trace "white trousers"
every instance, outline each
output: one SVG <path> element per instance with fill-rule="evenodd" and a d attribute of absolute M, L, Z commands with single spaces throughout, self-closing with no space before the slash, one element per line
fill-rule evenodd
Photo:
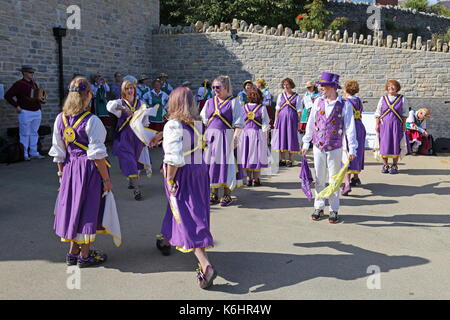
<path fill-rule="evenodd" d="M 314 209 L 325 209 L 325 199 L 317 198 L 318 193 L 320 193 L 325 187 L 327 176 L 328 173 L 328 181 L 330 184 L 334 182 L 333 176 L 337 174 L 341 168 L 342 154 L 342 148 L 341 148 L 326 152 L 327 151 L 322 151 L 315 146 L 313 148 L 314 159 L 315 177 L 315 196 Z M 339 189 L 329 197 L 330 210 L 338 212 L 339 210 Z"/>
<path fill-rule="evenodd" d="M 38 134 L 38 130 L 40 126 L 42 115 L 41 110 L 35 111 L 22 110 L 18 115 L 19 127 L 19 131 L 20 141 L 24 148 L 24 157 L 29 155 L 34 156 L 38 155 L 37 145 L 39 137 Z M 28 153 L 28 148 L 30 150 Z"/>

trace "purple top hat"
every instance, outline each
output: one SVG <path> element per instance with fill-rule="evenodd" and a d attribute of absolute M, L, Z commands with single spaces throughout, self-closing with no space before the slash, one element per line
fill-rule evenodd
<path fill-rule="evenodd" d="M 339 78 L 340 76 L 336 74 L 325 72 L 323 72 L 321 78 L 321 80 L 317 81 L 316 84 L 323 85 L 328 85 L 336 87 L 337 89 L 341 89 L 341 87 L 339 84 Z"/>

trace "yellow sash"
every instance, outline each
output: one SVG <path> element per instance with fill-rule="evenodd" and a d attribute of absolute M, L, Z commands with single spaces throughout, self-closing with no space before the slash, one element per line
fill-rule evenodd
<path fill-rule="evenodd" d="M 203 135 L 196 129 L 194 125 L 190 124 L 188 124 L 193 130 L 195 134 L 196 136 L 197 134 L 197 142 L 196 146 L 192 149 L 184 153 L 184 156 L 186 156 L 191 154 L 200 149 L 205 149 L 206 147 L 206 143 L 204 135 Z"/>
<path fill-rule="evenodd" d="M 208 121 L 207 126 L 208 126 L 215 116 L 219 117 L 222 121 L 223 122 L 231 129 L 233 128 L 229 122 L 221 115 L 220 110 L 227 102 L 234 98 L 233 96 L 232 96 L 228 98 L 219 105 L 218 104 L 218 100 L 217 95 L 215 98 L 214 96 L 214 101 L 215 111 L 212 115 Z"/>
<path fill-rule="evenodd" d="M 297 112 L 297 111 L 296 107 L 293 106 L 291 102 L 291 100 L 292 100 L 297 97 L 297 94 L 296 93 L 292 95 L 290 99 L 289 100 L 284 92 L 283 91 L 283 95 L 286 101 L 281 107 L 280 110 L 284 108 L 284 107 L 288 105 L 289 106 Z"/>
<path fill-rule="evenodd" d="M 255 120 L 255 116 L 258 109 L 262 106 L 261 104 L 256 107 L 253 111 L 251 111 L 248 109 L 248 105 L 246 104 L 244 107 L 247 113 L 247 120 L 245 122 L 246 125 L 249 121 L 252 121 L 260 127 L 262 127 L 262 124 Z"/>
<path fill-rule="evenodd" d="M 354 119 L 357 119 L 362 120 L 361 112 L 360 110 L 356 110 L 356 109 L 353 103 L 350 99 L 347 99 L 347 101 L 349 101 L 352 106 L 354 113 Z"/>
<path fill-rule="evenodd" d="M 381 119 L 385 116 L 390 112 L 392 111 L 398 118 L 401 122 L 403 121 L 401 116 L 398 114 L 394 108 L 394 107 L 398 102 L 399 100 L 403 98 L 403 96 L 401 95 L 397 96 L 397 97 L 392 104 L 390 103 L 388 97 L 386 96 L 383 97 L 385 101 L 389 108 L 383 115 L 381 115 L 380 119 Z"/>
<path fill-rule="evenodd" d="M 63 123 L 65 127 L 64 131 L 64 135 L 66 146 L 70 143 L 73 143 L 79 147 L 86 151 L 88 150 L 88 147 L 76 141 L 76 135 L 75 130 L 81 122 L 86 116 L 90 114 L 90 113 L 91 112 L 87 111 L 78 119 L 72 127 L 69 126 L 66 118 L 64 114 L 62 114 L 62 117 Z M 106 163 L 108 167 L 111 167 L 110 163 L 105 159 Z"/>
<path fill-rule="evenodd" d="M 133 114 L 136 110 L 136 108 L 138 100 L 136 97 L 133 107 L 125 98 L 124 100 L 127 105 Z M 132 117 L 132 115 L 127 118 L 119 129 L 118 131 L 120 132 L 124 127 L 128 124 Z"/>

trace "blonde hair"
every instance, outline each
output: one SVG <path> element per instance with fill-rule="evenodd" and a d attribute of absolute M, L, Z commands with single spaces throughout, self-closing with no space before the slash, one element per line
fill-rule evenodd
<path fill-rule="evenodd" d="M 80 114 L 86 110 L 86 101 L 90 100 L 90 96 L 91 88 L 89 81 L 83 77 L 76 77 L 70 82 L 68 95 L 65 101 L 63 106 L 62 111 L 65 116 L 75 116 Z"/>
<path fill-rule="evenodd" d="M 217 82 L 221 83 L 221 84 L 227 91 L 228 95 L 231 95 L 232 93 L 232 88 L 231 81 L 229 76 L 225 76 L 221 75 L 215 78 L 213 82 Z"/>
<path fill-rule="evenodd" d="M 182 121 L 188 124 L 192 124 L 196 121 L 199 121 L 200 119 L 199 113 L 195 103 L 194 97 L 191 90 L 186 87 L 179 87 L 172 91 L 169 97 L 169 102 L 168 111 L 170 120 Z"/>
<path fill-rule="evenodd" d="M 130 86 L 132 86 L 134 89 L 134 98 L 136 98 L 137 92 L 136 88 L 136 84 L 128 80 L 124 80 L 122 83 L 121 88 L 121 96 L 123 99 L 126 95 L 126 89 Z"/>
<path fill-rule="evenodd" d="M 268 85 L 267 84 L 265 80 L 266 79 L 260 78 L 256 80 L 256 83 L 259 84 L 264 88 Z"/>

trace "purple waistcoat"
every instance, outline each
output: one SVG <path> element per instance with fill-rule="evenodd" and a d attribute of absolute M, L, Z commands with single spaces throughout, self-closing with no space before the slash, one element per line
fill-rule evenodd
<path fill-rule="evenodd" d="M 255 121 L 262 124 L 262 108 L 265 107 L 261 105 L 258 109 L 254 114 L 254 121 L 253 121 L 248 118 L 248 114 L 247 109 L 250 111 L 254 111 L 258 105 L 255 105 L 251 106 L 248 104 L 246 104 L 243 109 L 244 119 L 245 127 L 244 125 L 244 130 L 249 129 L 260 130 L 262 127 L 255 123 Z"/>
<path fill-rule="evenodd" d="M 75 141 L 87 147 L 89 143 L 89 139 L 86 132 L 86 126 L 88 121 L 93 114 L 88 114 L 80 123 L 74 130 L 76 135 Z M 66 148 L 68 155 L 66 158 L 66 163 L 72 157 L 86 156 L 87 151 L 73 143 L 68 143 Z M 66 117 L 67 122 L 68 126 L 72 127 L 76 122 L 84 113 L 84 112 L 76 116 Z M 58 126 L 59 133 L 63 141 L 65 141 L 64 134 L 65 126 L 62 117 L 62 113 L 60 119 Z"/>
<path fill-rule="evenodd" d="M 220 110 L 221 115 L 232 127 L 233 118 L 232 105 L 233 98 L 228 101 L 220 108 L 220 103 L 217 99 L 217 104 Z M 206 129 L 217 129 L 221 130 L 230 129 L 218 116 L 214 116 L 214 117 L 209 123 Z M 205 114 L 208 121 L 215 112 L 215 105 L 214 100 L 215 102 L 216 97 L 215 97 L 208 100 L 206 104 L 206 112 Z"/>
<path fill-rule="evenodd" d="M 342 147 L 342 137 L 344 121 L 343 114 L 344 103 L 337 100 L 332 112 L 328 118 L 326 117 L 325 108 L 325 99 L 319 98 L 318 109 L 315 116 L 314 131 L 312 141 L 314 145 L 322 151 L 331 151 Z"/>

